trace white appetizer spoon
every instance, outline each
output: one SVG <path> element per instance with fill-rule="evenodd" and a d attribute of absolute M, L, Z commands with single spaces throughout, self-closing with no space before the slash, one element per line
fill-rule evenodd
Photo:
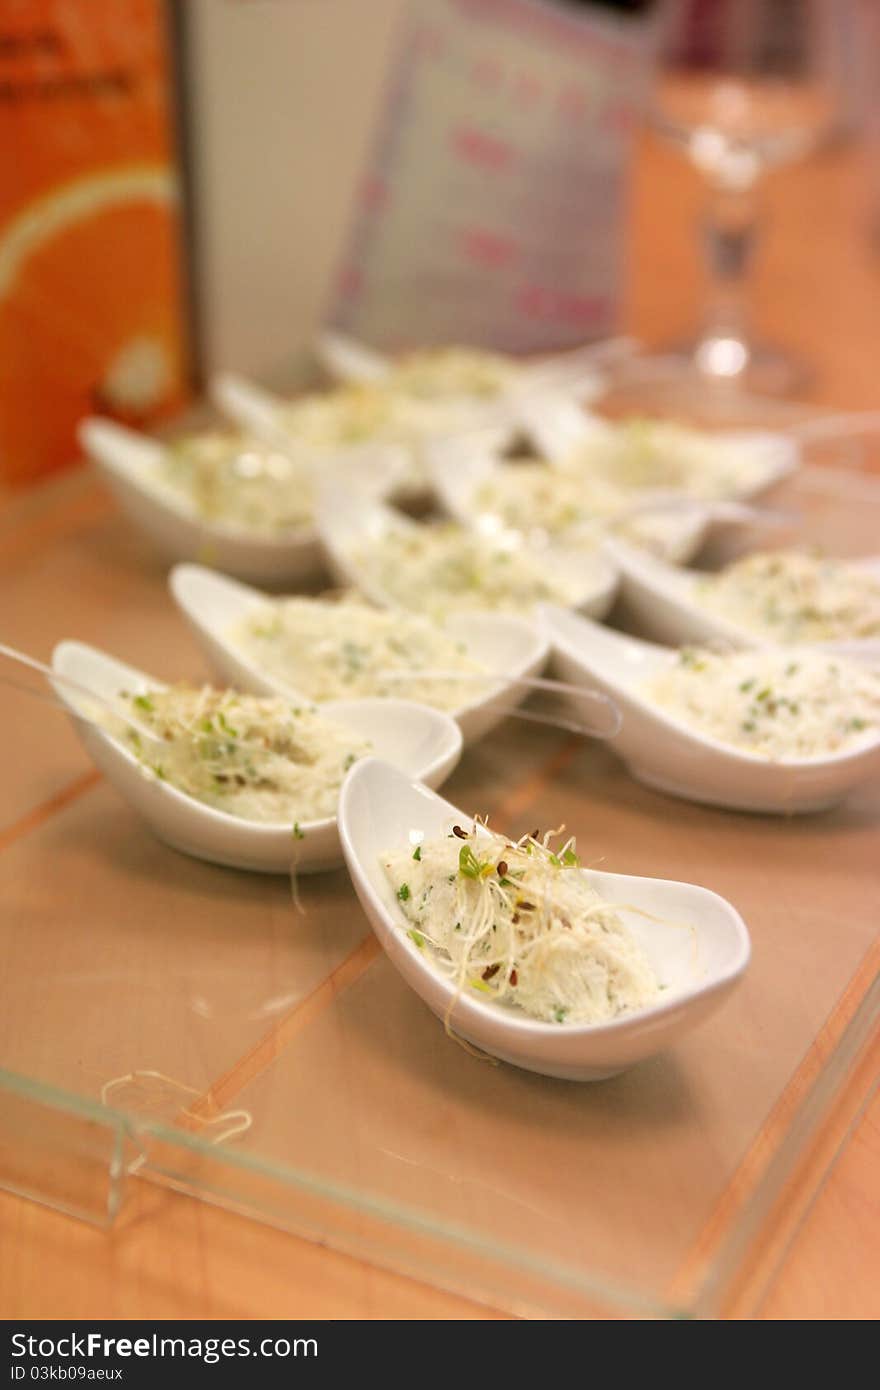
<path fill-rule="evenodd" d="M 83 421 L 79 427 L 79 440 L 86 454 L 97 465 L 124 512 L 153 541 L 164 555 L 173 560 L 200 560 L 237 577 L 275 586 L 298 584 L 314 577 L 321 570 L 322 556 L 314 524 L 273 532 L 201 516 L 193 501 L 163 478 L 163 464 L 168 452 L 159 441 L 97 416 Z M 399 460 L 385 452 L 375 457 L 370 473 L 359 480 L 359 484 L 382 495 L 392 490 L 399 469 Z M 341 491 L 351 482 L 344 463 L 332 457 L 322 462 L 322 480 L 336 477 Z"/>
<path fill-rule="evenodd" d="M 855 786 L 880 773 L 880 734 L 854 748 L 817 758 L 772 760 L 714 739 L 654 702 L 643 687 L 679 659 L 677 651 L 622 634 L 554 605 L 541 605 L 541 620 L 553 650 L 553 667 L 564 680 L 605 692 L 619 708 L 623 723 L 611 743 L 636 779 L 677 797 L 738 810 L 782 814 L 818 811 L 839 803 Z"/>
<path fill-rule="evenodd" d="M 595 399 L 605 388 L 600 368 L 631 356 L 639 348 L 635 340 L 627 337 L 616 337 L 537 358 L 525 359 L 510 355 L 506 357 L 511 369 L 511 380 L 500 392 L 507 400 L 532 391 L 554 388 L 571 390 L 581 401 Z M 335 330 L 325 330 L 318 336 L 315 355 L 332 378 L 341 383 L 378 384 L 394 376 L 395 359 Z"/>
<path fill-rule="evenodd" d="M 600 441 L 612 443 L 621 426 L 588 412 L 563 392 L 549 392 L 524 398 L 519 409 L 520 423 L 534 441 L 540 453 L 554 463 L 563 464 L 581 448 Z M 730 487 L 729 500 L 745 502 L 758 499 L 796 471 L 801 462 L 801 451 L 797 440 L 786 434 L 755 430 L 739 430 L 706 433 L 707 446 L 715 445 L 726 453 L 731 466 L 739 464 L 742 477 Z"/>
<path fill-rule="evenodd" d="M 330 570 L 341 584 L 357 588 L 380 607 L 401 606 L 377 581 L 362 558 L 363 552 L 382 545 L 384 539 L 394 532 L 417 539 L 424 528 L 398 511 L 350 492 L 344 497 L 322 497 L 318 507 L 318 529 Z M 531 553 L 539 558 L 543 569 L 573 592 L 572 607 L 596 617 L 603 617 L 612 606 L 617 591 L 617 571 L 604 553 L 557 545 L 549 545 Z M 515 538 L 515 544 L 530 550 L 520 538 Z M 499 544 L 497 538 L 486 543 Z"/>
<path fill-rule="evenodd" d="M 709 575 L 673 565 L 617 538 L 605 541 L 605 551 L 620 574 L 620 596 L 627 623 L 652 640 L 675 646 L 697 643 L 743 648 L 771 645 L 770 640 L 746 626 L 715 612 L 701 601 L 701 589 Z M 880 639 L 855 638 L 835 640 L 814 644 L 854 659 L 877 661 L 880 656 Z M 869 559 L 851 562 L 880 577 L 880 559 Z"/>
<path fill-rule="evenodd" d="M 236 638 L 236 633 L 250 616 L 266 613 L 267 606 L 278 601 L 265 594 L 198 565 L 175 566 L 169 578 L 171 593 L 189 623 L 200 646 L 213 669 L 229 684 L 260 694 L 275 694 L 311 702 L 308 696 L 261 667 Z M 517 678 L 537 676 L 546 664 L 549 647 L 533 622 L 510 614 L 484 612 L 450 616 L 443 629 L 463 644 L 469 656 L 503 678 L 498 684 L 491 684 L 491 674 L 481 678 L 485 687 L 476 693 L 463 684 L 461 705 L 452 712 L 467 745 L 482 737 L 525 697 L 529 688 L 516 685 Z"/>
<path fill-rule="evenodd" d="M 82 741 L 97 767 L 161 840 L 184 853 L 222 865 L 261 872 L 310 872 L 335 867 L 341 859 L 336 816 L 301 822 L 295 839 L 292 824 L 252 822 L 206 805 L 153 774 L 117 736 L 92 721 L 85 698 L 71 688 L 71 682 L 93 694 L 104 704 L 116 705 L 122 690 L 135 694 L 164 688 L 163 683 L 91 646 L 68 640 L 54 648 L 52 668 L 62 678 L 54 685 L 57 696 L 69 710 Z M 406 701 L 384 700 L 337 701 L 321 707 L 321 714 L 371 742 L 373 749 L 410 775 L 422 777 L 430 785 L 440 785 L 458 763 L 462 745 L 460 730 L 452 719 L 438 711 Z"/>
<path fill-rule="evenodd" d="M 340 795 L 339 826 L 344 855 L 355 890 L 380 943 L 397 970 L 439 1019 L 446 1020 L 453 1032 L 490 1055 L 530 1071 L 571 1080 L 598 1080 L 615 1074 L 670 1047 L 717 1008 L 744 973 L 751 953 L 748 932 L 736 909 L 715 893 L 692 884 L 580 869 L 594 889 L 617 909 L 624 923 L 646 953 L 663 990 L 658 1003 L 598 1025 L 543 1023 L 512 1007 L 483 1000 L 470 991 L 461 991 L 432 965 L 428 949 L 418 947 L 381 862 L 387 853 L 448 835 L 453 824 L 469 828 L 473 817 L 380 759 L 369 758 L 351 768 Z"/>
<path fill-rule="evenodd" d="M 484 498 L 484 489 L 489 489 L 501 497 L 507 484 L 515 485 L 515 468 L 503 460 L 489 442 L 477 438 L 470 440 L 464 438 L 436 444 L 429 450 L 427 466 L 433 490 L 444 510 L 460 524 L 491 534 L 504 529 L 505 524 Z M 579 536 L 595 544 L 597 536 L 602 538 L 616 519 L 642 516 L 652 525 L 651 542 L 662 547 L 661 553 L 669 560 L 685 564 L 702 548 L 716 515 L 716 506 L 692 498 L 639 499 L 615 516 L 575 526 L 559 537 L 577 546 Z"/>

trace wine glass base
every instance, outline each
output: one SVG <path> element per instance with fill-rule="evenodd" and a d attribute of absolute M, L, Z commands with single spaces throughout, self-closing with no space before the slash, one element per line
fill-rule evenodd
<path fill-rule="evenodd" d="M 790 396 L 805 387 L 809 382 L 810 374 L 806 364 L 793 355 L 767 344 L 749 342 L 737 337 L 718 334 L 677 345 L 671 349 L 670 370 L 674 372 L 676 362 L 681 372 L 692 375 L 697 383 L 724 391 L 732 390 L 771 397 Z"/>

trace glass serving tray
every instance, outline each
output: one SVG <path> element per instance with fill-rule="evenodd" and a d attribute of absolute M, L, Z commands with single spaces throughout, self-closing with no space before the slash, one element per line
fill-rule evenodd
<path fill-rule="evenodd" d="M 752 931 L 753 960 L 745 981 L 722 1010 L 667 1054 L 603 1084 L 570 1084 L 475 1060 L 452 1040 L 382 956 L 343 871 L 300 880 L 301 913 L 284 878 L 245 874 L 194 861 L 160 845 L 96 773 L 62 714 L 0 687 L 0 950 L 4 967 L 0 1016 L 0 1184 L 97 1223 L 113 1222 L 135 1182 L 164 1183 L 516 1314 L 562 1316 L 710 1316 L 750 1311 L 876 1075 L 868 1052 L 880 1008 L 876 867 L 880 785 L 865 786 L 836 810 L 795 820 L 728 813 L 671 799 L 635 783 L 607 747 L 511 720 L 468 752 L 443 794 L 513 834 L 565 821 L 585 857 L 611 870 L 694 880 L 730 898 Z M 164 678 L 208 675 L 164 587 L 165 567 L 116 512 L 87 472 L 52 484 L 0 511 L 3 638 L 45 659 L 62 636 L 88 640 Z M 847 554 L 871 553 L 880 525 L 880 483 L 848 448 L 846 470 L 810 468 L 776 499 L 802 513 L 799 533 Z M 727 550 L 769 537 L 727 532 Z"/>

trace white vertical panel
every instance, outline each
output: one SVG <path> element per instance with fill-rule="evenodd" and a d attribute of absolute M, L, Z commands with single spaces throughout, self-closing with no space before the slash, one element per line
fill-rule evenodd
<path fill-rule="evenodd" d="M 186 0 L 189 41 L 188 97 L 192 135 L 197 246 L 196 287 L 201 308 L 205 369 L 235 368 L 269 379 L 288 379 L 298 370 L 318 321 L 347 226 L 351 199 L 368 149 L 396 27 L 408 0 Z"/>

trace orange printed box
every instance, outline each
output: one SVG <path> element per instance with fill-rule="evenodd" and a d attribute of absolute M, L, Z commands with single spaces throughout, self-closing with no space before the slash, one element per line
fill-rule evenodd
<path fill-rule="evenodd" d="M 163 0 L 4 0 L 0 14 L 0 340 L 0 482 L 20 483 L 64 466 L 77 458 L 76 424 L 84 415 L 99 412 L 138 426 L 176 410 L 186 394 L 187 362 L 181 219 L 174 145 L 169 39 Z"/>

